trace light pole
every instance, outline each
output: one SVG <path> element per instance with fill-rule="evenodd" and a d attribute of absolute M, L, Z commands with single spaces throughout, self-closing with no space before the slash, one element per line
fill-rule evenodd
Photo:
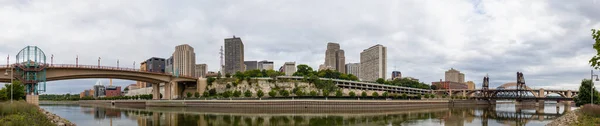
<path fill-rule="evenodd" d="M 13 79 L 14 75 L 13 77 L 13 71 L 12 66 L 8 65 L 6 65 L 11 67 L 10 69 L 11 75 L 10 73 L 11 77 L 10 75 L 11 81 L 10 80 L 11 86 L 11 90 L 10 88 L 11 92 L 11 105 L 13 102 L 13 85 L 14 87 Z M 4 74 L 6 75 L 4 76 L 8 76 L 8 69 L 7 69 Z M 10 56 L 8 56 L 7 59 L 7 63 L 9 63 L 9 61 L 8 61 Z"/>
<path fill-rule="evenodd" d="M 591 70 L 591 82 L 592 80 L 590 89 L 591 93 L 590 91 L 591 99 L 590 98 L 592 106 L 594 104 L 593 102 L 594 88 L 594 77 L 596 77 L 596 81 L 600 81 L 600 79 L 599 79 L 597 74 L 596 76 L 593 72 L 593 70 Z"/>
<path fill-rule="evenodd" d="M 100 68 L 100 62 L 101 58 L 99 56 L 98 61 L 98 68 Z"/>

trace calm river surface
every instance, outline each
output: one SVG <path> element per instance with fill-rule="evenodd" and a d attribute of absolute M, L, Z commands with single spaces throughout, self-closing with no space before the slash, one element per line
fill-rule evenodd
<path fill-rule="evenodd" d="M 283 126 L 306 125 L 356 125 L 360 126 L 365 125 L 406 126 L 404 125 L 425 126 L 437 126 L 441 125 L 452 126 L 480 126 L 523 125 L 542 126 L 561 116 L 565 111 L 569 111 L 575 109 L 560 104 L 550 103 L 546 103 L 545 107 L 541 108 L 537 107 L 515 107 L 514 104 L 500 104 L 493 106 L 458 106 L 442 108 L 414 109 L 400 109 L 396 111 L 379 111 L 375 110 L 359 111 L 350 110 L 332 111 L 323 112 L 322 110 L 296 110 L 274 109 L 265 110 L 249 109 L 213 109 L 191 108 L 181 108 L 171 107 L 167 108 L 157 107 L 128 108 L 120 107 L 99 107 L 72 105 L 40 105 L 41 108 L 63 117 L 80 126 L 164 126 L 206 126 L 237 125 L 242 126 L 253 125 L 279 125 Z"/>

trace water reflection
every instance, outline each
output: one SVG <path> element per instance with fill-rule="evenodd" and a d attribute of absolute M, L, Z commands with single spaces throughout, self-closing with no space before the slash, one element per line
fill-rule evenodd
<path fill-rule="evenodd" d="M 434 108 L 408 109 L 391 111 L 389 110 L 380 111 L 376 110 L 360 111 L 356 110 L 344 110 L 333 112 L 321 113 L 308 110 L 300 110 L 303 108 L 291 109 L 243 109 L 221 108 L 223 109 L 207 108 L 125 108 L 109 107 L 87 106 L 43 106 L 41 107 L 66 118 L 79 125 L 95 125 L 91 123 L 71 117 L 72 115 L 61 115 L 60 111 L 64 109 L 80 109 L 79 115 L 72 114 L 76 116 L 90 116 L 96 121 L 103 121 L 106 123 L 95 123 L 99 125 L 126 125 L 124 122 L 128 121 L 139 126 L 206 126 L 229 125 L 237 126 L 246 125 L 280 125 L 284 126 L 299 125 L 412 125 L 442 125 L 451 126 L 474 125 L 544 125 L 548 123 L 552 120 L 559 117 L 566 111 L 571 111 L 571 106 L 556 107 L 556 104 L 549 104 L 544 107 L 515 107 L 514 104 L 504 104 L 493 106 L 481 106 Z"/>

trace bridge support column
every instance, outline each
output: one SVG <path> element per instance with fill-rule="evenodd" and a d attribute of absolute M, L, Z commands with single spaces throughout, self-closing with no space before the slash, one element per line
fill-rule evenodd
<path fill-rule="evenodd" d="M 540 88 L 538 92 L 538 95 L 535 97 L 541 97 L 539 98 L 545 97 L 545 92 L 543 88 Z"/>
<path fill-rule="evenodd" d="M 205 91 L 207 84 L 207 79 L 205 78 L 199 78 L 197 81 L 197 86 L 196 84 L 197 90 L 197 92 L 201 94 L 203 94 L 204 90 Z"/>
<path fill-rule="evenodd" d="M 543 108 L 545 104 L 545 101 L 543 100 L 536 100 L 535 106 L 538 107 L 542 107 Z"/>
<path fill-rule="evenodd" d="M 152 85 L 152 92 L 153 98 L 151 99 L 155 100 L 159 100 L 160 98 L 160 83 L 155 83 L 153 84 Z"/>
<path fill-rule="evenodd" d="M 465 97 L 466 99 L 466 91 L 464 89 L 462 92 L 462 97 Z"/>
<path fill-rule="evenodd" d="M 171 100 L 172 99 L 171 94 L 172 96 L 172 88 L 173 82 L 168 82 L 170 83 L 165 83 L 164 87 L 165 91 L 164 90 L 164 95 L 163 99 Z"/>
<path fill-rule="evenodd" d="M 566 96 L 568 98 L 572 98 L 572 91 L 570 90 L 568 90 Z"/>
<path fill-rule="evenodd" d="M 38 106 L 39 106 L 39 95 L 33 94 L 29 94 L 27 95 L 26 96 L 26 102 L 30 104 L 32 104 Z"/>

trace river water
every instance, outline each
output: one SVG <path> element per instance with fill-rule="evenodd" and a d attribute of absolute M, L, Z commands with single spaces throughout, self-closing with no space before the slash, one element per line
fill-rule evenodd
<path fill-rule="evenodd" d="M 306 125 L 348 125 L 353 126 L 374 125 L 397 126 L 437 126 L 441 125 L 452 126 L 482 126 L 521 125 L 542 126 L 561 116 L 565 112 L 575 109 L 572 107 L 554 103 L 546 103 L 543 108 L 537 107 L 516 107 L 510 103 L 507 104 L 498 104 L 494 106 L 459 106 L 435 108 L 401 109 L 394 111 L 379 111 L 375 110 L 359 111 L 350 110 L 330 111 L 324 112 L 320 110 L 295 110 L 273 109 L 264 110 L 250 109 L 215 109 L 163 107 L 107 107 L 91 106 L 69 105 L 40 105 L 41 108 L 67 119 L 80 126 L 199 126 L 207 126 L 236 125 L 242 126 L 257 125 L 279 125 L 283 126 Z"/>

